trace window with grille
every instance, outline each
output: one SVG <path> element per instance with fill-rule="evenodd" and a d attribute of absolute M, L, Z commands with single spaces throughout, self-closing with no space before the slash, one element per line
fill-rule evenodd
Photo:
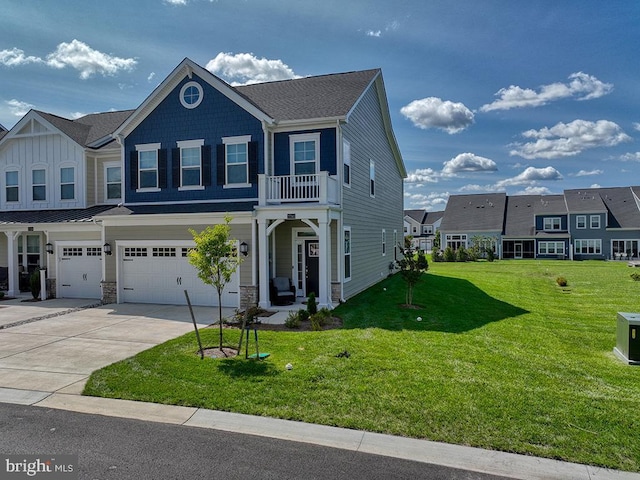
<path fill-rule="evenodd" d="M 100 247 L 87 247 L 86 251 L 86 255 L 89 256 L 102 256 L 102 248 Z"/>
<path fill-rule="evenodd" d="M 152 256 L 155 257 L 175 257 L 176 255 L 176 249 L 172 247 L 153 247 L 152 252 Z"/>
<path fill-rule="evenodd" d="M 83 254 L 83 248 L 79 247 L 64 247 L 63 250 L 63 256 L 67 257 L 76 256 L 82 256 Z"/>
<path fill-rule="evenodd" d="M 124 256 L 127 257 L 146 257 L 147 255 L 147 248 L 145 247 L 125 247 L 124 252 Z"/>

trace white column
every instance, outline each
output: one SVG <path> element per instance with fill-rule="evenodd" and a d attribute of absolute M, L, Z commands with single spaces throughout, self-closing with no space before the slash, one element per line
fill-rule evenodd
<path fill-rule="evenodd" d="M 268 259 L 269 255 L 268 248 L 268 243 L 266 219 L 258 218 L 258 237 L 259 283 L 259 306 L 262 308 L 266 308 L 270 307 L 269 294 L 269 268 Z"/>
<path fill-rule="evenodd" d="M 16 240 L 20 233 L 20 232 L 9 231 L 5 233 L 8 239 L 7 243 L 8 271 L 8 287 L 7 296 L 16 296 L 19 292 L 19 278 L 17 260 L 17 255 Z"/>
<path fill-rule="evenodd" d="M 330 305 L 328 290 L 330 266 L 330 259 L 329 255 L 330 249 L 329 228 L 327 219 L 319 219 L 319 260 L 319 294 L 318 303 L 320 307 L 329 307 Z"/>

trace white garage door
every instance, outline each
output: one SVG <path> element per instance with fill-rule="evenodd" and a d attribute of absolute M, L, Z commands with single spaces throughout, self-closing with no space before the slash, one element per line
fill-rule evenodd
<path fill-rule="evenodd" d="M 101 288 L 100 284 L 102 277 L 102 248 L 98 246 L 79 246 L 64 246 L 59 249 L 58 277 L 57 281 L 59 282 L 58 295 L 63 298 L 88 298 L 97 299 L 101 298 Z"/>
<path fill-rule="evenodd" d="M 184 290 L 188 291 L 190 300 L 193 305 L 210 306 L 218 306 L 217 292 L 214 287 L 204 283 L 198 278 L 196 269 L 188 262 L 187 254 L 188 248 L 178 246 L 128 247 L 121 247 L 121 276 L 122 280 L 121 301 L 127 303 L 186 304 Z M 222 301 L 222 306 L 238 308 L 239 304 L 239 276 L 237 271 L 223 292 Z"/>

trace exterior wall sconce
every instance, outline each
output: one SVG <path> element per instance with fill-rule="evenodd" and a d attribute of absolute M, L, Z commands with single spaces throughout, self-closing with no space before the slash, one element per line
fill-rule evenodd
<path fill-rule="evenodd" d="M 240 253 L 244 256 L 247 256 L 248 254 L 248 244 L 243 241 L 239 246 Z"/>
<path fill-rule="evenodd" d="M 48 242 L 47 244 L 46 242 L 45 249 L 47 254 L 52 254 L 54 253 L 54 249 L 52 244 Z"/>
<path fill-rule="evenodd" d="M 112 254 L 112 250 L 111 246 L 108 242 L 103 245 L 103 251 L 106 255 L 110 255 Z"/>

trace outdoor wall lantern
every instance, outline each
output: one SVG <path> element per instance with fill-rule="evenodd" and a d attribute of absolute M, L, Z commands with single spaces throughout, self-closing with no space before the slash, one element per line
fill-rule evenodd
<path fill-rule="evenodd" d="M 240 252 L 243 256 L 247 256 L 248 254 L 248 244 L 243 241 L 239 246 Z"/>
<path fill-rule="evenodd" d="M 45 248 L 47 254 L 53 254 L 54 252 L 53 246 L 50 242 L 46 243 Z"/>
<path fill-rule="evenodd" d="M 106 255 L 110 255 L 112 254 L 112 250 L 111 246 L 108 242 L 103 245 L 103 251 Z"/>

